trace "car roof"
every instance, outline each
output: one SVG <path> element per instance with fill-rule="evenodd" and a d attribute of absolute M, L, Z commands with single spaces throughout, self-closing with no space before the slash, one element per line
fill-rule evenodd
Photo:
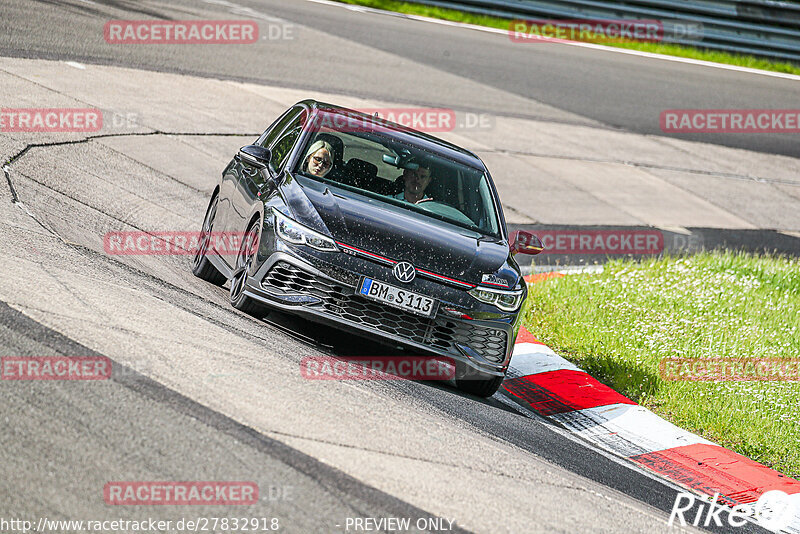
<path fill-rule="evenodd" d="M 447 141 L 403 125 L 348 108 L 311 99 L 297 102 L 296 106 L 307 106 L 310 110 L 336 114 L 341 114 L 357 118 L 371 124 L 382 127 L 384 131 L 390 132 L 393 137 L 401 141 L 421 148 L 430 152 L 438 153 L 460 163 L 471 166 L 485 172 L 488 170 L 477 155 L 472 152 Z"/>

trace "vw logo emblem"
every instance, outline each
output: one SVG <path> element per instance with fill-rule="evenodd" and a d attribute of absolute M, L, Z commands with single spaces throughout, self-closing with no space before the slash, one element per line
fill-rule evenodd
<path fill-rule="evenodd" d="M 393 269 L 393 273 L 396 279 L 404 283 L 408 283 L 414 280 L 416 274 L 416 270 L 412 264 L 405 261 L 401 261 L 395 265 Z"/>

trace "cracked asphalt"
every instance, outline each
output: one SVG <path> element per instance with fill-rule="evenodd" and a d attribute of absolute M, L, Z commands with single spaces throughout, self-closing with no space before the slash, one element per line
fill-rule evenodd
<path fill-rule="evenodd" d="M 21 15 L 21 3 L 4 3 L 0 20 L 14 20 L 14 33 L 31 26 L 33 32 L 3 49 L 7 55 L 50 59 L 0 59 L 0 97 L 4 107 L 97 107 L 110 117 L 133 117 L 132 123 L 109 121 L 102 133 L 85 134 L 0 133 L 0 158 L 8 187 L 0 187 L 0 356 L 107 356 L 114 364 L 112 380 L 94 382 L 0 382 L 0 518 L 51 519 L 176 519 L 202 516 L 279 517 L 281 532 L 347 532 L 347 518 L 381 517 L 440 518 L 455 521 L 455 532 L 664 532 L 676 489 L 573 440 L 547 423 L 495 398 L 483 400 L 459 394 L 448 383 L 304 381 L 299 371 L 300 359 L 318 355 L 383 355 L 389 349 L 277 313 L 255 319 L 231 309 L 225 289 L 202 283 L 189 272 L 190 256 L 110 256 L 103 248 L 103 235 L 111 231 L 196 230 L 219 172 L 237 148 L 249 142 L 290 103 L 308 96 L 308 78 L 294 85 L 237 82 L 229 71 L 229 51 L 120 50 L 118 57 L 85 35 L 103 16 L 180 18 L 230 14 L 232 2 L 193 3 L 65 2 Z M 545 170 L 555 162 L 610 164 L 581 145 L 602 138 L 611 146 L 609 131 L 597 121 L 466 78 L 452 92 L 464 109 L 484 109 L 487 93 L 509 132 L 454 131 L 449 138 L 478 150 L 514 179 L 498 185 L 513 199 L 523 167 L 513 143 L 521 143 L 519 132 L 537 132 L 536 147 L 515 145 Z M 688 141 L 672 140 L 670 144 L 629 133 L 616 133 L 631 143 L 611 163 L 635 160 L 667 172 L 676 152 L 693 176 L 705 172 L 750 180 L 750 168 L 732 168 L 722 163 L 758 157 L 776 183 L 770 193 L 792 198 L 795 161 L 787 157 L 738 152 L 730 147 L 712 149 L 713 158 Z M 254 480 L 261 488 L 261 497 L 255 506 L 108 506 L 102 498 L 107 481 Z M 738 227 L 768 226 L 768 220 L 734 209 L 738 204 L 702 204 L 700 196 L 638 175 L 645 187 L 680 195 L 684 212 L 664 209 L 664 223 L 684 224 L 688 220 Z M 378 45 L 348 42 L 354 63 L 390 64 L 429 78 L 438 91 L 453 82 L 445 70 L 383 53 L 376 61 Z M 630 220 L 655 216 L 633 189 L 624 210 L 577 194 L 575 213 L 595 213 L 599 220 Z M 260 8 L 284 6 L 278 22 L 298 19 L 300 14 L 340 17 L 326 6 L 246 3 Z M 511 202 L 517 223 L 552 219 L 557 209 Z M 543 117 L 563 129 L 574 128 L 575 144 L 549 143 L 551 131 L 536 128 Z M 313 50 L 327 50 L 344 38 L 306 26 Z M 329 87 L 333 96 L 347 105 L 376 104 L 357 95 L 334 94 L 339 77 Z M 188 58 L 206 66 L 202 77 L 186 75 Z M 60 33 L 69 26 L 81 37 L 71 41 Z M 405 101 L 414 100 L 412 83 L 403 86 Z M 360 94 L 375 98 L 374 80 Z"/>

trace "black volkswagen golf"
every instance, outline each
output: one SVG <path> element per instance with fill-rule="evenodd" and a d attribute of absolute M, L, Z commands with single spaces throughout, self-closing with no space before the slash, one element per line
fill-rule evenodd
<path fill-rule="evenodd" d="M 489 397 L 499 388 L 508 366 L 527 289 L 513 255 L 517 252 L 532 254 L 542 251 L 538 238 L 522 231 L 509 238 L 497 192 L 486 167 L 475 154 L 432 136 L 358 112 L 307 99 L 290 108 L 251 145 L 242 147 L 225 169 L 213 193 L 203 222 L 200 248 L 193 262 L 193 274 L 219 286 L 230 280 L 230 302 L 236 308 L 255 315 L 271 307 L 429 355 L 449 357 L 456 362 L 458 388 L 473 394 Z M 238 254 L 217 252 L 215 235 L 243 235 Z"/>

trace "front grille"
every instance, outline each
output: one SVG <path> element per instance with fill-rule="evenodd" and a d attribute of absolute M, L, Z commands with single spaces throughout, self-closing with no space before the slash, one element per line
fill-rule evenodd
<path fill-rule="evenodd" d="M 271 267 L 262 282 L 262 286 L 269 286 L 285 292 L 295 294 L 300 293 L 315 296 L 325 301 L 336 296 L 343 296 L 348 290 L 344 284 L 339 284 L 326 278 L 318 277 L 284 261 L 280 261 Z"/>
<path fill-rule="evenodd" d="M 316 276 L 286 262 L 281 261 L 272 266 L 261 284 L 287 292 L 315 296 L 322 302 L 313 306 L 321 308 L 326 314 L 346 320 L 417 343 L 456 353 L 455 344 L 467 345 L 489 361 L 500 363 L 504 360 L 507 344 L 507 336 L 505 331 L 453 320 L 441 316 L 433 319 L 423 317 L 369 300 L 353 293 L 351 287 L 323 277 Z"/>

